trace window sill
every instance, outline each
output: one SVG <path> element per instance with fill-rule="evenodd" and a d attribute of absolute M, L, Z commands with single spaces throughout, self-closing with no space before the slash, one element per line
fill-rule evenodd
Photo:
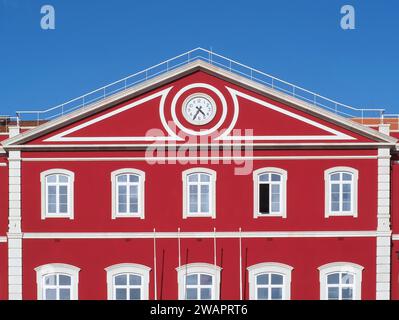
<path fill-rule="evenodd" d="M 256 213 L 254 216 L 254 219 L 261 218 L 281 218 L 285 219 L 286 217 L 286 215 L 282 214 L 260 214 Z"/>
<path fill-rule="evenodd" d="M 42 215 L 42 220 L 51 219 L 68 219 L 73 220 L 74 218 L 74 216 L 72 215 Z"/>
<path fill-rule="evenodd" d="M 185 214 L 187 215 L 183 215 L 183 219 L 192 218 L 209 218 L 216 219 L 216 214 Z"/>
<path fill-rule="evenodd" d="M 144 215 L 114 215 L 113 217 L 112 215 L 112 220 L 121 219 L 121 218 L 124 219 L 128 218 L 139 219 L 143 219 L 145 218 Z"/>
<path fill-rule="evenodd" d="M 334 217 L 350 217 L 357 218 L 358 214 L 356 213 L 326 213 L 325 216 L 325 218 Z"/>

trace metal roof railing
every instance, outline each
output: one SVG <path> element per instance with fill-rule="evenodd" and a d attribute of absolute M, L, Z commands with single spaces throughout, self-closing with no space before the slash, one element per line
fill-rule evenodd
<path fill-rule="evenodd" d="M 38 123 L 56 118 L 69 113 L 77 109 L 84 108 L 91 104 L 102 100 L 114 94 L 122 92 L 138 84 L 197 60 L 201 60 L 223 69 L 247 78 L 262 84 L 270 88 L 284 93 L 335 113 L 345 117 L 356 118 L 382 117 L 385 109 L 378 109 L 358 108 L 347 105 L 328 98 L 280 79 L 258 70 L 250 67 L 211 51 L 201 48 L 196 48 L 126 77 L 80 96 L 50 108 L 38 111 L 17 111 L 17 116 L 24 120 L 34 120 Z"/>

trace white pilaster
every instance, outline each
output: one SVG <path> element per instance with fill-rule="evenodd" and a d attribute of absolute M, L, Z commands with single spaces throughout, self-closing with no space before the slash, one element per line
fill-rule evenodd
<path fill-rule="evenodd" d="M 9 160 L 9 211 L 8 240 L 8 277 L 9 299 L 12 300 L 22 300 L 22 242 L 21 219 L 21 168 L 20 151 L 9 151 L 8 162 Z M 15 127 L 10 129 L 10 137 L 17 135 L 19 132 L 19 128 Z"/>
<path fill-rule="evenodd" d="M 376 300 L 390 300 L 390 286 L 391 254 L 391 237 L 390 214 L 390 148 L 380 148 L 378 151 L 378 194 L 377 199 L 378 203 L 377 212 L 377 228 L 378 234 L 376 240 Z M 383 134 L 389 134 L 389 126 L 381 125 L 379 129 Z"/>

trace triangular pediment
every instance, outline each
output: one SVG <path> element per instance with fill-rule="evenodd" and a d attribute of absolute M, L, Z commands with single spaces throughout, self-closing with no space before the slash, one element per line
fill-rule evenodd
<path fill-rule="evenodd" d="M 393 143 L 395 139 L 322 109 L 283 94 L 247 79 L 217 68 L 203 61 L 197 61 L 177 69 L 104 100 L 60 118 L 49 122 L 4 142 L 4 146 L 13 145 L 44 145 L 127 144 L 145 144 L 163 141 L 178 143 L 189 141 L 223 142 L 286 143 L 353 143 L 378 142 Z M 196 116 L 195 111 L 203 113 L 204 118 L 200 124 L 191 119 L 188 104 L 193 100 L 191 117 Z M 207 120 L 202 108 L 206 108 L 212 119 Z"/>

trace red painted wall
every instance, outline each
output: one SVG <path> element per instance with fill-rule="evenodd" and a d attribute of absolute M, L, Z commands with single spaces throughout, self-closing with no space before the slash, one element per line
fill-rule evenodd
<path fill-rule="evenodd" d="M 291 299 L 319 299 L 320 295 L 319 272 L 317 268 L 327 263 L 341 261 L 357 263 L 364 266 L 362 286 L 362 299 L 375 299 L 375 240 L 371 238 L 341 238 L 337 239 L 269 239 L 243 239 L 243 271 L 250 265 L 262 262 L 280 262 L 290 265 L 294 268 L 292 272 Z M 153 239 L 115 239 L 113 240 L 24 240 L 23 247 L 24 262 L 23 266 L 24 280 L 24 299 L 37 299 L 36 275 L 34 268 L 40 265 L 58 262 L 67 263 L 82 268 L 79 274 L 79 299 L 106 299 L 106 273 L 104 268 L 114 264 L 127 262 L 144 264 L 151 268 L 150 277 L 149 298 L 154 299 L 154 278 Z M 157 239 L 157 275 L 158 299 L 177 299 L 177 273 L 175 269 L 178 265 L 178 245 L 176 239 Z M 221 299 L 239 299 L 239 244 L 238 239 L 217 239 L 217 264 L 222 267 L 221 280 Z M 213 263 L 213 239 L 181 239 L 181 258 L 182 264 L 197 262 Z M 248 299 L 248 277 L 245 271 L 244 282 L 245 298 Z"/>
<path fill-rule="evenodd" d="M 234 175 L 234 167 L 230 165 L 203 165 L 217 171 L 216 194 L 216 203 L 217 219 L 205 218 L 196 218 L 182 219 L 182 171 L 197 166 L 176 164 L 172 165 L 151 165 L 141 161 L 75 162 L 22 162 L 22 208 L 23 214 L 22 227 L 25 232 L 42 231 L 83 231 L 87 232 L 100 231 L 149 231 L 155 228 L 159 231 L 175 231 L 179 227 L 186 231 L 210 231 L 216 226 L 217 230 L 236 231 L 240 226 L 245 230 L 376 230 L 377 168 L 377 160 L 369 160 L 298 160 L 254 161 L 254 170 L 263 167 L 278 167 L 288 171 L 287 191 L 287 218 L 269 217 L 253 219 L 253 174 L 242 176 Z M 359 170 L 359 211 L 358 218 L 348 217 L 324 217 L 324 170 L 336 166 L 349 166 Z M 118 169 L 130 167 L 146 171 L 145 190 L 145 219 L 131 218 L 111 220 L 111 172 Z M 61 168 L 75 172 L 74 206 L 75 210 L 74 220 L 64 219 L 51 219 L 41 220 L 41 204 L 40 173 L 46 169 Z"/>

